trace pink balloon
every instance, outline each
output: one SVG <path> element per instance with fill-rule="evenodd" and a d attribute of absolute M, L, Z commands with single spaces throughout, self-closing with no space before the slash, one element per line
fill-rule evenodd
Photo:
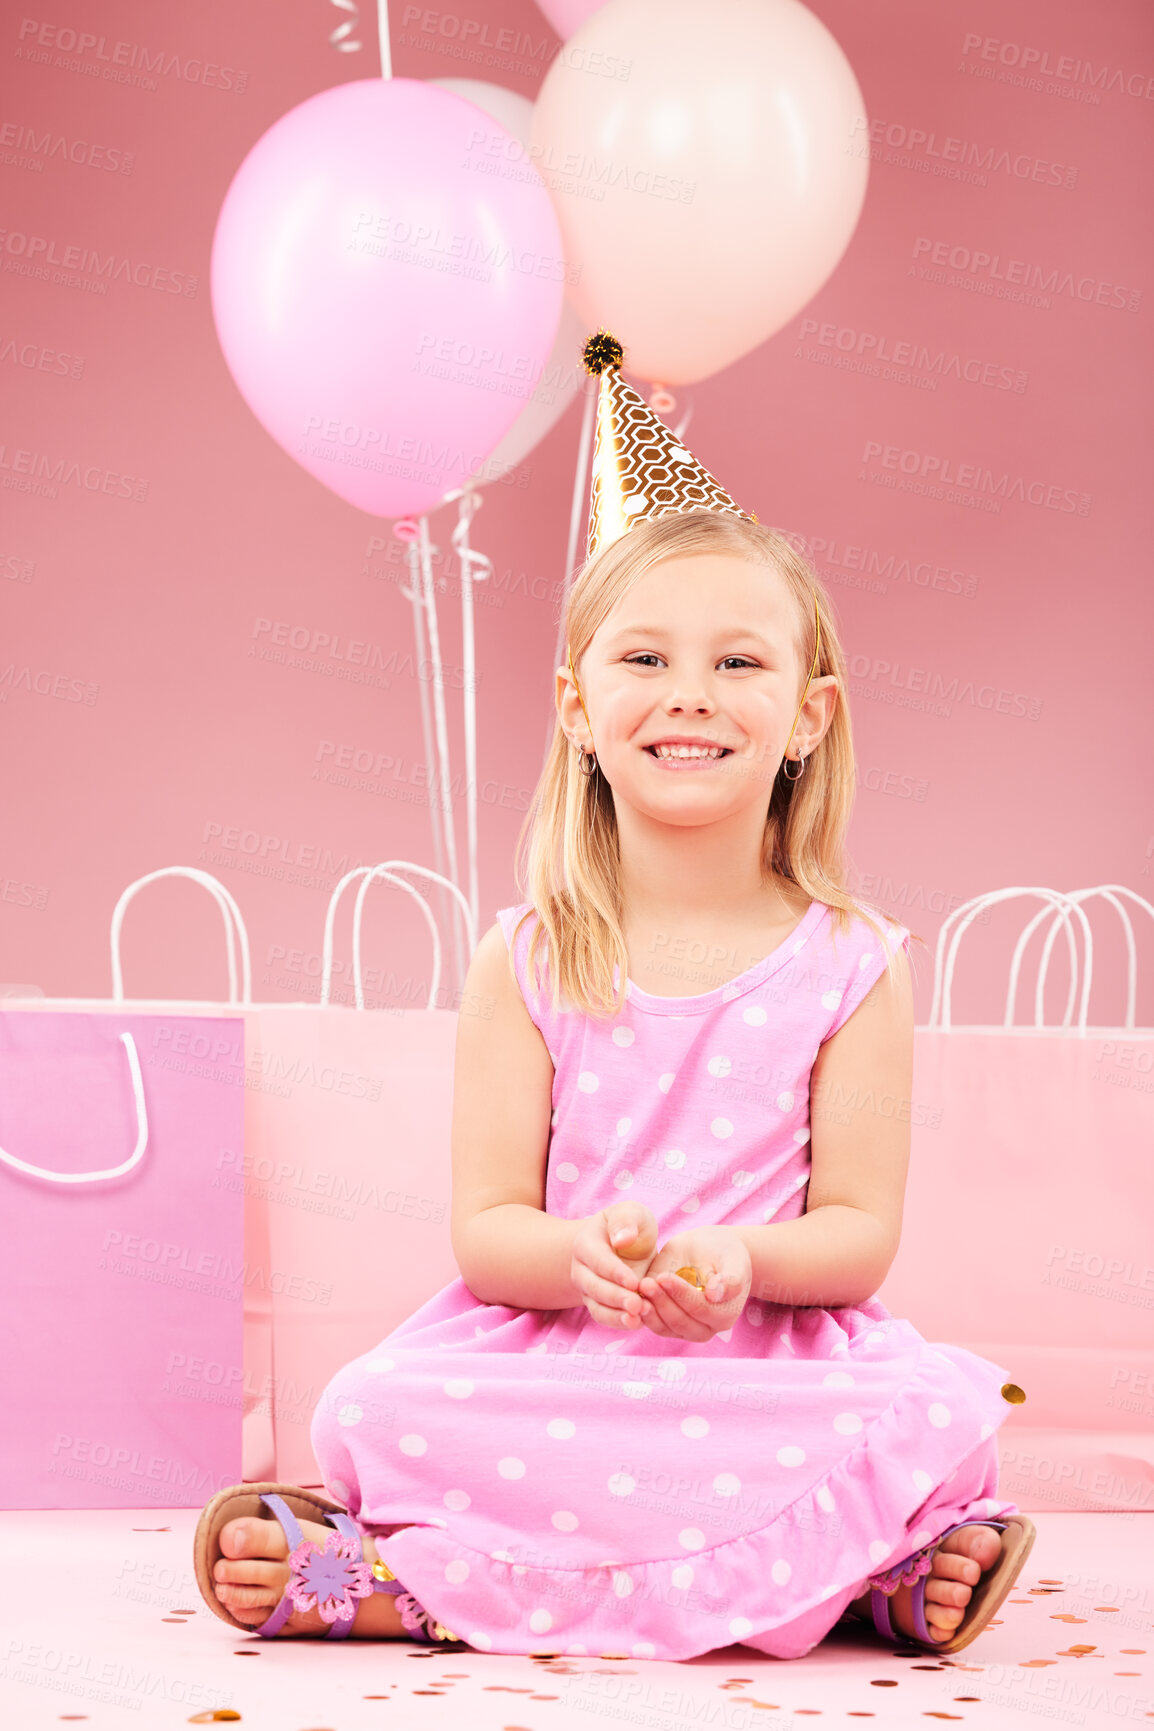
<path fill-rule="evenodd" d="M 603 4 L 605 0 L 537 0 L 538 7 L 564 42 Z"/>
<path fill-rule="evenodd" d="M 540 177 L 522 160 L 509 167 L 520 148 L 498 124 L 471 103 L 419 81 L 374 78 L 323 90 L 283 116 L 252 148 L 229 187 L 218 220 L 212 253 L 212 299 L 219 341 L 238 388 L 262 425 L 298 463 L 342 498 L 375 516 L 397 517 L 427 509 L 478 471 L 532 394 L 557 331 L 566 269 L 556 219 Z"/>
<path fill-rule="evenodd" d="M 564 302 L 557 333 L 536 389 L 524 402 L 518 417 L 487 458 L 477 478 L 482 483 L 500 479 L 516 468 L 557 423 L 587 378 L 581 355 L 588 334 L 578 314 Z M 522 146 L 528 159 L 534 105 L 526 97 L 487 82 L 458 79 L 435 79 L 438 88 L 449 90 L 484 109 Z"/>
<path fill-rule="evenodd" d="M 608 0 L 574 36 L 549 69 L 535 108 L 532 154 L 551 192 L 560 219 L 565 251 L 579 278 L 568 296 L 590 330 L 604 325 L 624 344 L 627 370 L 666 385 L 698 381 L 736 360 L 778 330 L 808 302 L 832 273 L 850 241 L 864 200 L 869 160 L 860 150 L 866 108 L 852 69 L 833 35 L 796 0 Z M 628 77 L 607 75 L 624 65 Z"/>

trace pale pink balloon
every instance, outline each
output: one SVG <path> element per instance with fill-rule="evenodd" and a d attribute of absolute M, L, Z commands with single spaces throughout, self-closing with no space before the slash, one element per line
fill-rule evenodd
<path fill-rule="evenodd" d="M 567 258 L 579 276 L 567 295 L 590 331 L 604 325 L 624 344 L 627 369 L 649 380 L 675 385 L 700 380 L 748 353 L 792 318 L 826 282 L 849 243 L 863 205 L 868 172 L 864 100 L 847 58 L 827 27 L 796 0 L 608 0 L 563 48 L 544 81 L 534 116 L 533 153 L 558 210 Z"/>
<path fill-rule="evenodd" d="M 522 408 L 517 418 L 488 457 L 476 477 L 481 483 L 503 479 L 516 469 L 559 420 L 587 377 L 581 358 L 587 333 L 578 314 L 565 302 L 554 342 L 535 390 L 521 393 Z M 522 160 L 529 163 L 533 105 L 529 99 L 507 89 L 481 81 L 458 79 L 437 79 L 434 84 L 472 102 L 491 115 L 522 148 Z"/>
<path fill-rule="evenodd" d="M 564 42 L 603 4 L 605 0 L 537 0 L 538 7 Z"/>
<path fill-rule="evenodd" d="M 228 190 L 218 220 L 212 253 L 212 299 L 219 341 L 235 382 L 259 421 L 296 461 L 339 496 L 371 514 L 391 518 L 425 510 L 478 472 L 523 406 L 501 387 L 512 376 L 534 389 L 557 333 L 566 270 L 555 213 L 539 177 L 523 162 L 517 175 L 507 171 L 515 140 L 472 104 L 418 80 L 372 78 L 324 90 L 287 113 L 251 148 Z"/>

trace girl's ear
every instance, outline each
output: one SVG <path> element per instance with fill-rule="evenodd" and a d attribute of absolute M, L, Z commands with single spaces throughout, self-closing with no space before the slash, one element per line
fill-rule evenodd
<path fill-rule="evenodd" d="M 558 717 L 563 730 L 572 741 L 576 737 L 574 730 L 579 724 L 584 726 L 584 718 L 576 687 L 567 667 L 561 666 L 556 669 L 555 678 L 555 704 Z"/>
<path fill-rule="evenodd" d="M 800 713 L 792 742 L 804 757 L 810 756 L 831 725 L 839 697 L 839 682 L 835 675 L 824 675 L 816 678 L 811 682 Z"/>

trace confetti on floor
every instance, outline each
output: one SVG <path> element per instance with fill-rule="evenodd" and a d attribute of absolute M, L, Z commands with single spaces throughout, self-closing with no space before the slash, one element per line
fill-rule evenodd
<path fill-rule="evenodd" d="M 241 1721 L 243 1731 L 420 1731 L 584 1731 L 633 1713 L 637 1722 L 708 1723 L 722 1691 L 754 1731 L 765 1715 L 882 1720 L 887 1731 L 911 1731 L 928 1719 L 996 1730 L 1014 1705 L 1029 1713 L 1047 1671 L 1057 1686 L 1077 1675 L 1124 1680 L 1135 1698 L 1154 1689 L 1154 1666 L 1139 1666 L 1152 1650 L 1135 1645 L 1154 1623 L 1135 1611 L 1146 1589 L 1148 1540 L 1143 1524 L 1089 1515 L 1040 1513 L 1035 1562 L 1063 1569 L 1061 1577 L 1026 1573 L 982 1634 L 956 1658 L 911 1642 L 881 1642 L 861 1619 L 846 1620 L 801 1660 L 781 1662 L 737 1644 L 681 1663 L 644 1661 L 620 1651 L 571 1655 L 556 1649 L 518 1656 L 351 1640 L 343 1643 L 249 1639 L 241 1649 L 231 1646 L 236 1634 L 197 1601 L 190 1549 L 197 1510 L 163 1511 L 168 1525 L 134 1525 L 143 1511 L 22 1511 L 6 1517 L 9 1563 L 0 1592 L 8 1665 L 0 1684 L 1 1721 L 31 1731 L 84 1722 L 85 1731 L 121 1731 L 130 1718 L 142 1728 Z M 73 1573 L 86 1584 L 85 1601 L 53 1619 L 52 1647 L 78 1656 L 69 1680 L 36 1674 L 26 1658 L 45 1644 L 34 1606 L 53 1590 L 53 1560 L 66 1543 Z M 161 1712 L 140 1691 L 115 1703 L 76 1676 L 85 1657 L 129 1678 L 161 1677 L 184 1695 L 175 1715 Z M 1115 1604 L 1096 1606 L 1079 1582 L 1113 1583 Z M 1026 1609 L 1040 1598 L 1062 1595 L 1070 1608 L 1027 1618 Z M 232 1666 L 233 1657 L 262 1658 L 261 1667 Z M 429 1662 L 424 1674 L 405 1665 L 410 1658 Z M 503 1717 L 521 1707 L 517 1723 Z"/>

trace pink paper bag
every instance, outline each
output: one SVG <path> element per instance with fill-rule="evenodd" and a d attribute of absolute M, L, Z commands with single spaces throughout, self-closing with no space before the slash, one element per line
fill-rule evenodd
<path fill-rule="evenodd" d="M 128 1014 L 153 1014 L 178 1021 L 167 1033 L 163 1024 L 157 1033 L 165 1067 L 192 1069 L 211 1060 L 219 1081 L 227 1079 L 244 1102 L 246 1146 L 257 1134 L 250 1121 L 259 1113 L 264 1080 L 248 1061 L 256 1046 L 250 944 L 238 904 L 223 883 L 199 867 L 171 866 L 151 871 L 127 886 L 112 912 L 110 939 L 112 997 L 55 999 L 40 997 L 5 1000 L 6 1007 L 52 1016 L 64 1010 L 121 1019 Z M 122 929 L 132 904 L 142 890 L 171 879 L 194 881 L 214 898 L 222 916 L 228 977 L 228 995 L 217 1001 L 201 1001 L 173 996 L 157 999 L 126 997 L 121 952 Z M 242 1427 L 243 1477 L 247 1480 L 269 1479 L 275 1471 L 272 1419 L 272 1334 L 270 1286 L 277 1278 L 269 1263 L 266 1214 L 262 1208 L 244 1209 L 240 1182 L 226 1170 L 218 1176 L 218 1184 L 236 1194 L 236 1206 L 244 1212 L 245 1313 L 243 1355 L 211 1374 L 218 1382 L 205 1397 L 234 1413 Z M 210 1044 L 188 1019 L 221 1014 L 243 1018 L 247 1039 L 211 1059 Z"/>
<path fill-rule="evenodd" d="M 244 1300 L 242 1199 L 219 1182 L 243 1145 L 244 1092 L 217 1074 L 220 1064 L 243 1060 L 244 1024 L 240 1018 L 60 1012 L 46 1006 L 36 1011 L 0 1010 L 0 1207 L 4 1224 L 0 1293 L 5 1319 L 4 1379 L 5 1421 L 0 1430 L 0 1503 L 11 1509 L 194 1507 L 241 1476 L 240 1375 Z M 204 1050 L 204 1064 L 185 1056 Z"/>
<path fill-rule="evenodd" d="M 365 1009 L 360 962 L 360 919 L 365 891 L 376 877 L 417 894 L 394 874 L 404 868 L 449 888 L 465 906 L 470 948 L 476 947 L 467 906 L 454 886 L 429 869 L 393 860 L 382 866 L 356 868 L 336 887 L 326 923 L 324 984 L 321 1005 L 262 1005 L 258 1013 L 259 1047 L 251 1062 L 265 1080 L 260 1109 L 239 1171 L 254 1232 L 260 1210 L 277 1283 L 271 1293 L 274 1433 L 277 1477 L 298 1484 L 322 1483 L 309 1438 L 311 1420 L 327 1384 L 343 1364 L 367 1351 L 459 1274 L 450 1239 L 452 1082 L 458 1011 L 439 1008 L 440 940 L 424 899 L 417 897 L 434 937 L 429 1009 Z M 360 877 L 352 937 L 354 1008 L 329 1003 L 335 910 L 345 887 Z M 461 1009 L 484 1014 L 484 1005 Z"/>
<path fill-rule="evenodd" d="M 911 1153 L 900 1250 L 878 1295 L 893 1313 L 908 1316 L 928 1340 L 954 1342 L 1005 1366 L 1024 1395 L 999 1433 L 1004 1491 L 1027 1509 L 1154 1508 L 1154 1253 L 1151 1248 L 1150 1163 L 1154 1140 L 1154 1030 L 1134 1027 L 1134 975 L 1125 1026 L 1089 1024 L 1092 947 L 1081 904 L 1096 898 L 1154 909 L 1117 885 L 1098 892 L 1003 891 L 957 909 L 940 938 L 931 1026 L 916 1029 Z M 1026 926 L 1010 969 L 1011 986 L 1003 1025 L 957 1027 L 951 1023 L 949 998 L 958 941 L 985 905 L 1027 894 L 1043 898 L 1043 912 Z M 1063 907 L 1082 940 L 1066 1007 L 1067 1026 L 1042 1026 L 1045 974 L 1058 929 L 1052 927 L 1042 954 L 1034 1027 L 1013 1026 L 1015 990 L 1027 943 L 1042 921 L 1062 916 Z"/>

